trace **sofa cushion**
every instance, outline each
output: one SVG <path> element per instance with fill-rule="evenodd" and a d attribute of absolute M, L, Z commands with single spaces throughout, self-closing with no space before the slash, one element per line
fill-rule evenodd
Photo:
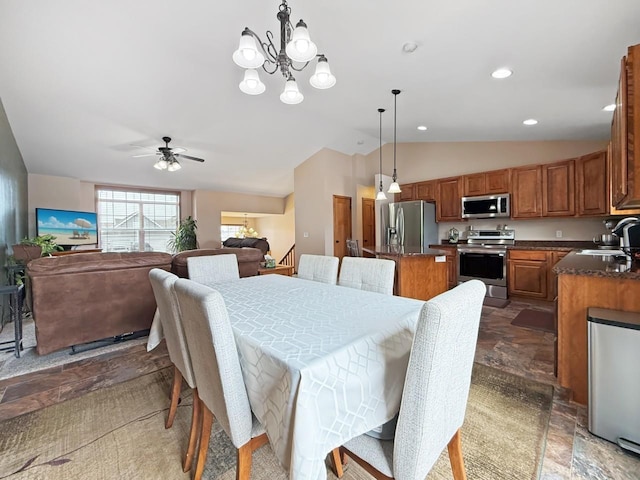
<path fill-rule="evenodd" d="M 237 258 L 240 277 L 257 276 L 260 262 L 265 260 L 261 250 L 254 248 L 220 248 L 218 249 L 200 249 L 184 251 L 174 255 L 172 262 L 172 273 L 182 278 L 188 278 L 187 258 L 195 256 L 203 256 L 225 254 L 235 254 Z"/>

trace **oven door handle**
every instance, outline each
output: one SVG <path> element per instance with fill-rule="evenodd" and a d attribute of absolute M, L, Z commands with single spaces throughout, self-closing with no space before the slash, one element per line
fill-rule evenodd
<path fill-rule="evenodd" d="M 490 255 L 506 256 L 506 251 L 486 249 L 480 248 L 476 249 L 470 248 L 463 249 L 459 249 L 458 252 L 460 254 L 469 254 Z"/>

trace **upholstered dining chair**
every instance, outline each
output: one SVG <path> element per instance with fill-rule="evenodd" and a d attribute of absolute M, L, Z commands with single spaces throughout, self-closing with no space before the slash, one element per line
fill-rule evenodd
<path fill-rule="evenodd" d="M 175 284 L 175 290 L 191 357 L 202 408 L 200 443 L 194 478 L 200 480 L 204 469 L 214 416 L 237 449 L 237 480 L 248 480 L 250 476 L 253 451 L 268 442 L 264 429 L 252 413 L 242 374 L 234 337 L 224 301 L 220 293 L 206 286 L 187 279 L 178 279 Z"/>
<path fill-rule="evenodd" d="M 219 255 L 196 256 L 187 258 L 187 266 L 189 279 L 202 284 L 209 286 L 228 281 L 237 280 L 240 278 L 237 257 L 235 254 L 223 254 Z"/>
<path fill-rule="evenodd" d="M 358 240 L 356 239 L 348 239 L 347 238 L 346 243 L 348 254 L 351 257 L 360 257 L 361 255 L 360 249 L 359 247 Z"/>
<path fill-rule="evenodd" d="M 421 312 L 411 350 L 394 440 L 379 440 L 367 435 L 362 435 L 347 442 L 339 451 L 332 451 L 331 459 L 338 478 L 342 476 L 342 461 L 345 454 L 361 465 L 377 479 L 423 480 L 427 475 L 443 450 L 447 445 L 454 479 L 463 480 L 466 476 L 462 453 L 460 428 L 463 424 L 468 397 L 482 305 L 486 289 L 485 284 L 478 280 L 470 280 L 426 302 Z"/>
<path fill-rule="evenodd" d="M 395 270 L 395 261 L 384 259 L 357 257 L 343 257 L 338 281 L 338 285 L 342 286 L 392 295 L 393 293 Z"/>
<path fill-rule="evenodd" d="M 307 254 L 302 254 L 299 261 L 297 275 L 299 278 L 335 285 L 337 281 L 339 262 L 338 257 Z"/>
<path fill-rule="evenodd" d="M 178 277 L 171 273 L 161 269 L 155 268 L 149 271 L 150 281 L 156 301 L 159 316 L 170 359 L 174 366 L 174 372 L 169 411 L 165 424 L 165 428 L 172 428 L 180 396 L 182 381 L 183 377 L 193 391 L 193 401 L 191 426 L 187 451 L 183 463 L 184 472 L 190 470 L 195 451 L 200 413 L 200 404 L 190 356 L 185 336 L 173 286 Z"/>

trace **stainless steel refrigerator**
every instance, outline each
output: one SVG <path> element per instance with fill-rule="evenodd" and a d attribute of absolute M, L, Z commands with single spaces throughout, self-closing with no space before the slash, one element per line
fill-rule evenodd
<path fill-rule="evenodd" d="M 430 244 L 438 244 L 438 229 L 435 214 L 435 205 L 421 200 L 417 201 L 396 202 L 381 206 L 382 230 L 382 238 L 385 245 L 398 245 L 408 247 L 417 247 L 428 248 Z"/>

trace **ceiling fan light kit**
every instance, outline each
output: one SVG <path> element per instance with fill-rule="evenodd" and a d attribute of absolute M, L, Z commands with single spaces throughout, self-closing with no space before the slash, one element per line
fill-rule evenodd
<path fill-rule="evenodd" d="M 182 167 L 178 160 L 179 158 L 183 158 L 199 162 L 204 162 L 204 159 L 199 158 L 183 154 L 187 149 L 180 147 L 173 148 L 168 146 L 171 141 L 171 138 L 166 136 L 161 139 L 165 142 L 165 147 L 158 147 L 157 151 L 153 153 L 132 156 L 135 158 L 150 156 L 159 156 L 158 161 L 153 165 L 157 170 L 173 172 L 180 170 Z"/>
<path fill-rule="evenodd" d="M 243 30 L 238 48 L 232 55 L 233 60 L 238 66 L 247 69 L 243 80 L 239 85 L 241 92 L 251 95 L 258 95 L 264 92 L 266 88 L 259 78 L 257 68 L 262 67 L 266 73 L 273 74 L 279 70 L 285 79 L 285 86 L 280 98 L 283 103 L 290 104 L 297 104 L 303 101 L 304 97 L 299 90 L 292 71 L 301 71 L 306 68 L 311 60 L 318 58 L 316 69 L 310 80 L 310 84 L 316 89 L 328 89 L 335 85 L 336 79 L 331 72 L 327 58 L 322 54 L 318 54 L 317 46 L 311 39 L 305 22 L 301 18 L 294 30 L 290 21 L 291 9 L 287 6 L 287 0 L 282 0 L 277 17 L 280 24 L 280 49 L 278 50 L 273 42 L 274 36 L 270 30 L 266 32 L 266 43 L 257 34 L 247 27 Z M 296 67 L 292 62 L 302 63 L 301 67 Z"/>

